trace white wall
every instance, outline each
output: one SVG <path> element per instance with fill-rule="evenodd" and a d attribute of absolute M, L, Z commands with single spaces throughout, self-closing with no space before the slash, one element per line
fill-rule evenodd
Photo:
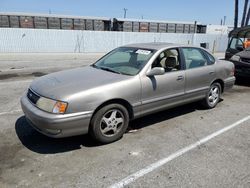
<path fill-rule="evenodd" d="M 77 52 L 106 52 L 116 47 L 127 44 L 131 43 L 148 42 L 165 42 L 185 44 L 191 44 L 198 45 L 201 43 L 208 42 L 210 50 L 214 49 L 213 48 L 214 41 L 216 41 L 215 52 L 225 51 L 227 44 L 227 35 L 191 34 L 163 33 L 147 33 L 125 32 L 114 32 L 92 31 L 63 30 L 57 30 L 31 29 L 9 28 L 0 28 L 0 53 L 4 53 L 13 52 L 11 53 L 24 52 L 28 53 L 37 52 L 70 52 L 68 53 Z"/>
<path fill-rule="evenodd" d="M 207 25 L 206 32 L 208 34 L 217 34 L 228 35 L 230 31 L 229 27 L 224 25 Z"/>

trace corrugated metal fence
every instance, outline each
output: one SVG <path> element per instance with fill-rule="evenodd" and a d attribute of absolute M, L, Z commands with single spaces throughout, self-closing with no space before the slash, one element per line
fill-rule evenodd
<path fill-rule="evenodd" d="M 200 43 L 209 43 L 209 49 L 219 53 L 226 50 L 228 40 L 226 35 L 197 34 L 189 34 L 167 33 L 154 33 L 120 32 L 91 31 L 62 30 L 29 29 L 7 28 L 0 28 L 0 53 L 7 53 L 11 52 L 14 53 L 23 52 L 27 53 L 40 52 L 58 52 L 69 53 L 76 52 L 74 53 L 87 52 L 106 52 L 114 48 L 125 44 L 147 42 L 164 42 L 200 45 Z"/>

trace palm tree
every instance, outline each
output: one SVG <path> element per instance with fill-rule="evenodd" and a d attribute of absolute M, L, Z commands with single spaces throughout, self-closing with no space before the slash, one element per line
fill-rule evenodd
<path fill-rule="evenodd" d="M 250 0 L 245 0 L 243 12 L 241 24 L 241 28 L 242 27 L 246 25 L 246 16 L 247 12 L 248 2 Z"/>
<path fill-rule="evenodd" d="M 238 12 L 239 6 L 238 8 L 239 2 L 239 0 L 235 0 L 235 9 L 234 22 L 234 28 L 236 29 L 238 26 Z"/>
<path fill-rule="evenodd" d="M 245 26 L 247 26 L 249 22 L 250 16 L 250 7 L 249 7 L 246 19 L 245 24 Z"/>

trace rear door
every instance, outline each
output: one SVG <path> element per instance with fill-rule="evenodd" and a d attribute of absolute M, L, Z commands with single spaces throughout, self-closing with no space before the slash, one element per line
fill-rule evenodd
<path fill-rule="evenodd" d="M 183 48 L 182 47 L 182 51 L 185 63 L 186 70 L 185 75 L 186 79 L 185 92 L 187 98 L 192 99 L 200 98 L 204 97 L 209 88 L 211 83 L 214 79 L 215 75 L 215 68 L 211 62 L 203 50 L 199 48 L 187 47 Z"/>

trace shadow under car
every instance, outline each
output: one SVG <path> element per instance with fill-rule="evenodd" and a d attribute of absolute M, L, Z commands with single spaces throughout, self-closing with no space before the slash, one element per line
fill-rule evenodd
<path fill-rule="evenodd" d="M 51 154 L 67 152 L 80 149 L 84 147 L 96 147 L 101 145 L 95 142 L 89 135 L 84 135 L 65 138 L 51 138 L 44 135 L 38 132 L 32 127 L 30 126 L 25 117 L 26 116 L 22 116 L 15 122 L 15 127 L 16 133 L 21 142 L 25 147 L 34 152 L 42 154 Z M 145 127 L 153 125 L 157 123 L 193 112 L 197 110 L 204 110 L 198 102 L 193 103 L 167 110 L 156 113 L 134 120 L 130 122 L 127 133 L 131 130 L 136 130 L 141 129 Z"/>

